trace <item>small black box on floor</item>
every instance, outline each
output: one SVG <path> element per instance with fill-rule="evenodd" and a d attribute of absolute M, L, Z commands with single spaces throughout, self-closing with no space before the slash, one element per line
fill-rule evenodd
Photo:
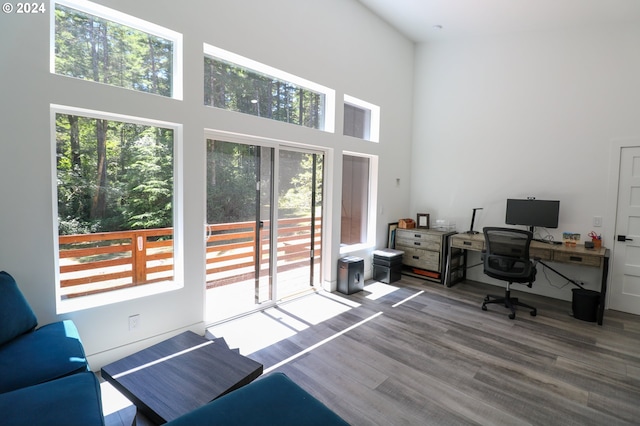
<path fill-rule="evenodd" d="M 364 259 L 354 256 L 349 256 L 339 259 L 338 266 L 338 280 L 337 287 L 338 291 L 344 294 L 351 294 L 363 290 L 364 286 Z"/>
<path fill-rule="evenodd" d="M 385 283 L 391 283 L 400 280 L 402 268 L 402 257 L 404 253 L 403 251 L 391 249 L 381 249 L 373 252 L 373 279 Z"/>
<path fill-rule="evenodd" d="M 373 265 L 373 279 L 380 282 L 388 284 L 400 280 L 401 278 L 402 264 L 393 267 L 377 265 Z"/>

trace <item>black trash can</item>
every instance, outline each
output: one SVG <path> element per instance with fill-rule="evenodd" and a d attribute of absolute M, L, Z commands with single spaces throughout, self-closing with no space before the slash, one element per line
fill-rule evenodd
<path fill-rule="evenodd" d="M 572 303 L 573 316 L 578 319 L 590 322 L 596 322 L 600 300 L 600 293 L 596 291 L 583 289 L 572 289 L 573 294 Z"/>
<path fill-rule="evenodd" d="M 364 259 L 356 256 L 349 256 L 339 259 L 338 266 L 338 280 L 337 287 L 338 291 L 344 294 L 351 294 L 363 290 L 364 286 Z"/>

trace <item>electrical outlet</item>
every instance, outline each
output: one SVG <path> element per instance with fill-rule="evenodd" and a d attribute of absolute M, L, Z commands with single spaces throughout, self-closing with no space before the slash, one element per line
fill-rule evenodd
<path fill-rule="evenodd" d="M 601 227 L 602 225 L 602 217 L 598 216 L 595 216 L 593 219 L 593 226 L 596 227 Z"/>
<path fill-rule="evenodd" d="M 140 322 L 140 316 L 141 315 L 137 314 L 129 317 L 129 331 L 133 331 L 139 328 Z"/>

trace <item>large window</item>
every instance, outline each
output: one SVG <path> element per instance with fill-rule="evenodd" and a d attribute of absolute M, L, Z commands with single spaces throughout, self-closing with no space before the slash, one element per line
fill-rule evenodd
<path fill-rule="evenodd" d="M 346 246 L 367 243 L 368 239 L 369 211 L 371 209 L 370 196 L 370 185 L 371 163 L 370 158 L 351 155 L 343 155 L 342 195 L 341 220 L 341 245 Z"/>
<path fill-rule="evenodd" d="M 174 148 L 175 127 L 137 121 L 122 120 L 109 116 L 62 107 L 55 107 L 53 112 L 55 121 L 55 162 L 57 174 L 57 202 L 59 269 L 59 301 L 68 300 L 156 283 L 170 283 L 176 275 L 174 257 L 174 169 L 175 161 Z"/>
<path fill-rule="evenodd" d="M 211 46 L 205 45 L 204 72 L 204 104 L 210 106 L 321 130 L 334 131 L 334 91 L 284 72 Z"/>
<path fill-rule="evenodd" d="M 182 99 L 181 66 L 181 35 L 150 23 L 93 3 L 70 0 L 57 0 L 52 25 L 53 34 L 51 72 L 58 74 L 178 99 Z"/>

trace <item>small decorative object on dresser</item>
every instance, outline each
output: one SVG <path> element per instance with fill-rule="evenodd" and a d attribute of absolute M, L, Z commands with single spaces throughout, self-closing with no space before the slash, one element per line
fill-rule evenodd
<path fill-rule="evenodd" d="M 404 218 L 399 220 L 398 224 L 398 228 L 405 229 L 412 229 L 416 227 L 416 224 L 414 220 L 410 218 Z"/>
<path fill-rule="evenodd" d="M 422 213 L 418 213 L 416 223 L 417 223 L 416 227 L 420 229 L 429 229 L 430 227 L 430 215 L 428 214 Z"/>

